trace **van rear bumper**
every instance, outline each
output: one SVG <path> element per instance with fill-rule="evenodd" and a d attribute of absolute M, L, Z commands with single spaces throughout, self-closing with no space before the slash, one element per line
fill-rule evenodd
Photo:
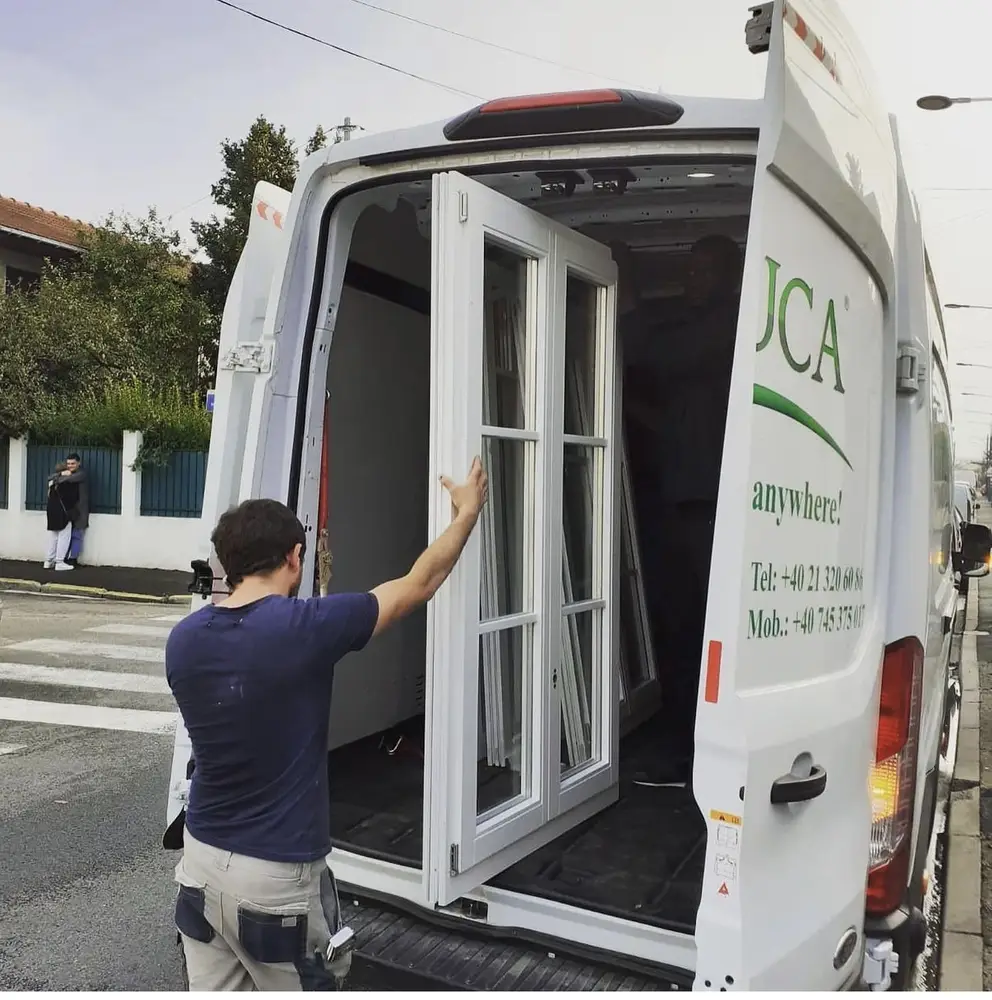
<path fill-rule="evenodd" d="M 524 940 L 510 931 L 441 918 L 427 920 L 395 906 L 356 895 L 354 887 L 340 886 L 343 922 L 356 932 L 351 970 L 342 988 L 346 990 L 446 990 L 450 991 L 517 990 L 657 990 L 692 989 L 692 973 L 630 966 L 618 956 L 579 954 L 573 942 Z"/>

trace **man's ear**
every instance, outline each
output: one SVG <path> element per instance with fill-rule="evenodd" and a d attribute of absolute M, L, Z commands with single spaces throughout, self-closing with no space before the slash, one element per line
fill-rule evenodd
<path fill-rule="evenodd" d="M 302 559 L 302 544 L 296 543 L 290 553 L 289 560 L 291 568 L 295 571 L 300 566 Z"/>

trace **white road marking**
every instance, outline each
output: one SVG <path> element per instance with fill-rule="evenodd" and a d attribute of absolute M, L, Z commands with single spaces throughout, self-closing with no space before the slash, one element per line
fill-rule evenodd
<path fill-rule="evenodd" d="M 93 626 L 83 630 L 88 633 L 110 634 L 117 635 L 154 638 L 167 638 L 172 629 L 162 626 L 141 625 L 118 623 Z"/>
<path fill-rule="evenodd" d="M 179 714 L 170 712 L 136 710 L 86 705 L 43 702 L 9 698 L 0 698 L 0 720 L 154 734 L 173 735 Z"/>
<path fill-rule="evenodd" d="M 166 678 L 160 676 L 60 667 L 53 667 L 28 664 L 0 662 L 0 681 L 5 680 L 63 686 L 122 691 L 138 693 L 171 694 Z"/>
<path fill-rule="evenodd" d="M 164 650 L 156 647 L 82 642 L 70 640 L 40 638 L 28 640 L 2 647 L 2 650 L 85 656 L 105 657 L 111 659 L 153 663 L 164 663 Z"/>
<path fill-rule="evenodd" d="M 180 614 L 170 614 L 168 615 L 156 616 L 151 620 L 155 621 L 177 623 L 187 616 Z"/>
<path fill-rule="evenodd" d="M 26 745 L 4 744 L 0 744 L 0 756 L 12 754 L 24 749 Z"/>

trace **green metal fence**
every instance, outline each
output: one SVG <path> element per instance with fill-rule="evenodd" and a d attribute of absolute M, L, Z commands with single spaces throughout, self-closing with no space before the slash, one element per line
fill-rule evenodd
<path fill-rule="evenodd" d="M 141 515 L 156 516 L 197 518 L 201 515 L 203 499 L 207 456 L 206 452 L 180 451 L 172 454 L 165 466 L 149 466 L 142 469 L 140 511 Z"/>
<path fill-rule="evenodd" d="M 0 509 L 6 509 L 8 506 L 9 482 L 9 438 L 5 437 L 0 437 Z"/>
<path fill-rule="evenodd" d="M 88 475 L 89 507 L 91 513 L 121 514 L 122 449 L 85 447 L 70 445 L 42 445 L 29 443 L 27 447 L 27 463 L 25 505 L 28 510 L 44 510 L 47 502 L 47 480 L 58 462 L 65 460 L 67 454 L 74 452 L 78 454 Z"/>

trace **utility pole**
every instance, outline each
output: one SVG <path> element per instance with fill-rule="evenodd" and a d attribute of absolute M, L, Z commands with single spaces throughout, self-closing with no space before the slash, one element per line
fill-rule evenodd
<path fill-rule="evenodd" d="M 334 131 L 334 143 L 336 144 L 342 141 L 349 141 L 352 131 L 360 130 L 364 130 L 362 126 L 352 123 L 350 116 L 346 116 L 342 124 L 335 126 Z"/>

